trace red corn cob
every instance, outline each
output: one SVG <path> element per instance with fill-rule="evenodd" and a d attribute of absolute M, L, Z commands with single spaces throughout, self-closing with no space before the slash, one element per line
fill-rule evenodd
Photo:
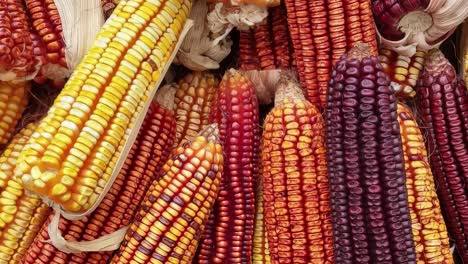
<path fill-rule="evenodd" d="M 202 238 L 198 259 L 198 263 L 251 263 L 252 244 L 255 204 L 254 191 L 255 177 L 257 172 L 260 132 L 258 125 L 259 117 L 258 104 L 253 85 L 244 75 L 234 70 L 229 70 L 225 75 L 220 85 L 217 95 L 217 99 L 214 103 L 215 107 L 211 117 L 212 122 L 217 122 L 220 130 L 220 141 L 224 149 L 225 169 L 222 177 L 220 191 L 206 228 L 207 231 Z"/>
<path fill-rule="evenodd" d="M 260 68 L 263 69 L 275 69 L 275 58 L 272 44 L 270 38 L 271 34 L 270 33 L 269 23 L 268 19 L 255 27 L 254 34 L 256 53 L 259 58 Z"/>
<path fill-rule="evenodd" d="M 283 3 L 281 6 L 275 7 L 269 9 L 269 20 L 272 26 L 270 31 L 272 36 L 272 44 L 275 56 L 275 64 L 277 68 L 284 69 L 288 69 L 292 68 L 293 64 L 293 57 L 291 45 L 291 41 L 289 35 L 288 29 L 286 9 Z"/>
<path fill-rule="evenodd" d="M 426 146 L 430 154 L 431 165 L 438 187 L 437 189 L 445 216 L 449 233 L 454 240 L 456 247 L 464 262 L 468 262 L 468 194 L 465 184 L 468 174 L 468 94 L 463 80 L 457 78 L 455 69 L 438 49 L 429 52 L 425 62 L 425 69 L 420 79 L 417 92 L 418 105 L 422 120 L 421 127 L 425 129 L 427 137 Z"/>
<path fill-rule="evenodd" d="M 97 209 L 83 220 L 73 221 L 60 219 L 59 228 L 65 238 L 74 241 L 84 240 L 88 241 L 113 232 L 130 224 L 139 205 L 143 199 L 146 190 L 155 179 L 160 176 L 162 166 L 169 157 L 169 153 L 174 141 L 176 125 L 173 110 L 173 94 L 167 98 L 160 89 L 157 96 L 159 103 L 152 103 L 139 134 L 128 156 L 124 165 L 107 195 Z M 113 252 L 95 252 L 75 254 L 67 254 L 60 251 L 50 244 L 43 242 L 49 238 L 47 228 L 53 216 L 51 216 L 43 226 L 39 234 L 25 255 L 23 264 L 35 263 L 39 264 L 56 263 L 70 264 L 87 263 L 107 263 Z"/>
<path fill-rule="evenodd" d="M 244 70 L 254 70 L 260 68 L 259 59 L 256 52 L 254 32 L 250 29 L 246 31 L 240 31 L 239 48 L 239 69 Z"/>
<path fill-rule="evenodd" d="M 328 161 L 334 230 L 336 263 L 415 263 L 415 255 L 405 178 L 404 162 L 401 139 L 398 127 L 396 101 L 391 89 L 389 78 L 385 75 L 377 57 L 372 55 L 368 45 L 361 44 L 342 57 L 336 66 L 331 78 L 328 94 L 328 103 L 326 115 L 327 123 L 327 141 Z"/>

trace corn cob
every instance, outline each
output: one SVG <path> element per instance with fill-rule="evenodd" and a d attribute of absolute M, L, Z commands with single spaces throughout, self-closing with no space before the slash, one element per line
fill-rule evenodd
<path fill-rule="evenodd" d="M 169 157 L 169 153 L 175 137 L 175 120 L 173 110 L 173 98 L 165 97 L 159 90 L 157 96 L 158 103 L 152 103 L 139 134 L 128 156 L 124 165 L 109 192 L 96 210 L 84 220 L 73 221 L 61 219 L 60 224 L 60 230 L 64 237 L 75 240 L 83 240 L 88 241 L 113 232 L 130 224 L 136 212 L 138 206 L 143 199 L 146 190 L 153 181 L 158 177 L 162 167 Z M 47 228 L 52 219 L 52 215 L 43 227 L 24 257 L 23 264 L 35 263 L 39 264 L 56 263 L 82 264 L 89 263 L 107 263 L 112 252 L 95 252 L 75 254 L 68 254 L 61 252 L 52 245 L 42 242 L 49 239 Z"/>
<path fill-rule="evenodd" d="M 269 248 L 268 243 L 268 239 L 266 233 L 264 214 L 263 184 L 261 181 L 258 184 L 256 195 L 256 205 L 255 226 L 253 238 L 253 246 L 252 257 L 253 261 L 252 264 L 271 264 L 271 260 Z"/>
<path fill-rule="evenodd" d="M 414 89 L 416 85 L 423 67 L 424 59 L 426 52 L 420 50 L 410 57 L 404 55 L 400 55 L 396 52 L 390 49 L 382 48 L 379 52 L 379 60 L 385 72 L 390 78 L 392 82 L 392 89 L 399 95 L 405 97 L 413 97 L 417 94 Z"/>
<path fill-rule="evenodd" d="M 21 178 L 27 189 L 47 197 L 61 206 L 65 211 L 73 213 L 82 213 L 93 206 L 109 179 L 102 175 L 106 168 L 113 170 L 114 164 L 109 164 L 117 150 L 126 140 L 125 130 L 133 128 L 132 118 L 141 112 L 138 102 L 146 100 L 153 86 L 158 80 L 170 57 L 189 12 L 191 2 L 187 0 L 145 1 L 121 1 L 96 38 L 95 42 L 81 63 L 77 67 L 47 115 L 41 122 L 21 154 L 16 172 Z"/>
<path fill-rule="evenodd" d="M 41 200 L 39 196 L 27 196 L 19 181 L 13 177 L 13 170 L 20 151 L 33 132 L 34 124 L 30 124 L 12 139 L 11 143 L 0 157 L 0 263 L 11 264 L 16 263 L 20 263 L 21 258 L 33 240 L 45 219 L 50 212 L 46 205 Z"/>
<path fill-rule="evenodd" d="M 175 112 L 177 124 L 176 138 L 174 148 L 186 142 L 199 133 L 202 127 L 208 124 L 211 109 L 216 93 L 216 89 L 218 85 L 218 80 L 211 74 L 204 72 L 194 72 L 184 77 L 179 83 L 175 98 Z"/>
<path fill-rule="evenodd" d="M 408 193 L 408 200 L 412 226 L 412 231 L 415 245 L 416 255 L 416 263 L 453 263 L 453 259 L 450 250 L 450 245 L 446 228 L 436 192 L 434 181 L 429 162 L 423 136 L 410 109 L 406 106 L 398 103 L 397 110 L 403 148 L 403 154 L 405 162 L 406 182 Z"/>
<path fill-rule="evenodd" d="M 1 108 L 0 113 L 1 120 L 0 121 L 0 145 L 4 145 L 8 143 L 14 132 L 17 124 L 21 117 L 28 103 L 30 83 L 28 82 L 13 83 L 11 82 L 0 82 L 0 101 L 3 103 L 0 103 Z"/>
<path fill-rule="evenodd" d="M 463 80 L 457 78 L 455 69 L 438 49 L 429 52 L 425 62 L 425 69 L 420 79 L 418 87 L 418 109 L 422 119 L 421 127 L 425 129 L 427 137 L 427 148 L 430 155 L 431 166 L 435 175 L 439 197 L 446 217 L 446 221 L 449 233 L 454 240 L 458 251 L 464 262 L 468 262 L 468 228 L 467 224 L 468 214 L 466 207 L 468 193 L 465 189 L 465 180 L 468 175 L 467 153 L 468 149 L 467 127 L 468 121 L 468 94 Z"/>
<path fill-rule="evenodd" d="M 264 194 L 264 214 L 268 241 L 272 263 L 334 263 L 331 218 L 331 208 L 329 200 L 325 145 L 324 122 L 318 109 L 304 98 L 298 86 L 292 82 L 284 78 L 279 81 L 275 99 L 275 106 L 265 119 L 262 147 L 262 170 Z"/>
<path fill-rule="evenodd" d="M 25 0 L 26 8 L 28 12 L 32 29 L 32 33 L 36 33 L 40 38 L 43 44 L 44 49 L 45 65 L 42 66 L 43 68 L 48 67 L 45 71 L 60 71 L 67 70 L 67 63 L 65 57 L 65 47 L 62 30 L 62 26 L 59 13 L 54 3 L 54 0 Z"/>
<path fill-rule="evenodd" d="M 21 0 L 1 0 L 0 3 L 0 80 L 5 81 L 10 81 L 21 78 L 23 80 L 31 79 L 39 69 L 38 61 L 34 58 L 33 47 L 33 43 L 30 34 L 28 20 L 26 14 L 25 9 Z"/>
<path fill-rule="evenodd" d="M 247 71 L 250 70 L 255 70 L 260 68 L 260 64 L 259 59 L 256 52 L 255 40 L 254 31 L 250 29 L 246 31 L 240 31 L 239 46 L 239 59 L 238 63 L 239 65 L 239 69 Z"/>
<path fill-rule="evenodd" d="M 328 105 L 326 113 L 327 125 L 327 145 L 333 217 L 336 263 L 415 263 L 415 252 L 411 228 L 411 223 L 405 179 L 404 163 L 401 140 L 398 126 L 396 101 L 390 86 L 390 82 L 376 56 L 371 55 L 368 44 L 359 44 L 339 61 L 332 76 L 328 93 Z"/>
<path fill-rule="evenodd" d="M 334 1 L 316 0 L 312 1 L 300 0 L 285 0 L 287 11 L 288 23 L 290 32 L 300 79 L 302 85 L 307 91 L 307 99 L 313 103 L 319 103 L 323 108 L 325 105 L 327 88 L 333 64 L 339 59 L 341 55 L 351 48 L 358 42 L 365 42 L 370 44 L 373 52 L 377 53 L 377 45 L 373 19 L 369 0 Z"/>
<path fill-rule="evenodd" d="M 280 5 L 280 0 L 208 0 L 208 3 L 223 3 L 229 5 L 247 5 L 251 4 L 261 6 L 272 7 Z"/>
<path fill-rule="evenodd" d="M 198 263 L 246 263 L 251 264 L 252 242 L 255 204 L 254 187 L 256 177 L 258 160 L 260 133 L 258 125 L 259 119 L 258 103 L 253 85 L 243 74 L 232 69 L 226 72 L 217 93 L 217 98 L 214 104 L 215 109 L 211 113 L 210 122 L 218 124 L 220 132 L 220 141 L 223 147 L 225 162 L 225 170 L 222 177 L 220 191 L 210 217 L 212 221 L 207 224 L 208 233 L 204 234 L 200 243 L 200 252 L 198 256 Z"/>
<path fill-rule="evenodd" d="M 116 264 L 133 263 L 190 263 L 197 247 L 198 239 L 202 232 L 218 193 L 223 167 L 223 158 L 221 145 L 217 143 L 218 139 L 218 131 L 216 125 L 210 125 L 202 131 L 200 135 L 177 148 L 174 156 L 163 166 L 164 175 L 158 182 L 154 182 L 145 199 L 118 252 L 111 262 Z"/>

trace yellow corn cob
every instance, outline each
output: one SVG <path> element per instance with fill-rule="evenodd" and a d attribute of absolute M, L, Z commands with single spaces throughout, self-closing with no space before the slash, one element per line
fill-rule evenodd
<path fill-rule="evenodd" d="M 263 193 L 263 183 L 259 182 L 257 191 L 256 196 L 256 207 L 255 226 L 253 238 L 253 254 L 252 252 L 253 260 L 252 264 L 271 264 L 271 259 L 268 244 L 268 239 L 266 233 L 265 225 L 264 220 Z"/>
<path fill-rule="evenodd" d="M 154 183 L 150 188 L 134 221 L 128 231 L 119 251 L 110 263 L 116 264 L 135 263 L 190 263 L 195 253 L 199 238 L 202 233 L 207 220 L 218 193 L 223 167 L 223 156 L 222 148 L 218 142 L 218 130 L 216 125 L 209 125 L 201 134 L 185 144 L 178 147 L 173 157 L 163 167 L 164 175 L 159 181 Z"/>
<path fill-rule="evenodd" d="M 408 193 L 408 201 L 412 225 L 412 230 L 416 253 L 416 259 L 418 264 L 431 263 L 453 263 L 448 235 L 435 188 L 434 179 L 431 171 L 423 136 L 410 109 L 402 104 L 398 104 L 398 120 L 400 127 L 405 162 L 406 182 Z"/>
<path fill-rule="evenodd" d="M 133 126 L 131 120 L 134 114 L 140 113 L 139 102 L 146 100 L 145 96 L 158 80 L 174 48 L 190 10 L 191 0 L 171 0 L 153 1 L 131 0 L 120 2 L 107 22 L 102 28 L 94 43 L 83 60 L 77 67 L 45 118 L 41 121 L 20 156 L 15 175 L 20 176 L 27 189 L 47 197 L 69 212 L 76 213 L 84 212 L 94 204 L 93 197 L 99 197 L 108 180 L 102 174 L 107 170 L 113 171 L 113 166 L 109 163 L 121 145 L 126 140 L 125 131 Z"/>
<path fill-rule="evenodd" d="M 10 139 L 21 116 L 27 105 L 29 96 L 29 92 L 30 82 L 11 83 L 13 82 L 0 82 L 0 145 L 7 144 Z"/>
<path fill-rule="evenodd" d="M 176 138 L 174 147 L 176 147 L 191 139 L 198 134 L 203 126 L 207 125 L 209 121 L 209 117 L 218 84 L 218 80 L 211 74 L 203 72 L 195 72 L 186 76 L 179 82 L 175 98 L 176 117 L 177 125 Z"/>
<path fill-rule="evenodd" d="M 38 231 L 50 212 L 48 208 L 38 196 L 30 196 L 26 194 L 21 184 L 17 179 L 13 177 L 13 171 L 20 151 L 33 132 L 34 125 L 30 124 L 14 137 L 11 143 L 4 152 L 0 158 L 0 263 L 7 264 L 19 263 L 23 255 L 37 234 Z"/>

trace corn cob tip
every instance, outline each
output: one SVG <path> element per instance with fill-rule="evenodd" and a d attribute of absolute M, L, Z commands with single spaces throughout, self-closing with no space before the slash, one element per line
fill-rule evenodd
<path fill-rule="evenodd" d="M 371 47 L 368 43 L 364 43 L 361 42 L 357 43 L 356 43 L 354 47 L 348 52 L 348 57 L 352 58 L 353 59 L 361 60 L 364 58 L 369 57 L 372 55 L 373 55 L 371 51 Z"/>
<path fill-rule="evenodd" d="M 289 99 L 299 101 L 304 101 L 306 100 L 303 92 L 299 85 L 289 74 L 285 74 L 283 73 L 279 80 L 277 84 L 277 89 L 275 95 L 275 106 L 277 106 L 281 104 L 287 99 Z"/>
<path fill-rule="evenodd" d="M 199 136 L 205 137 L 206 138 L 210 141 L 217 142 L 219 141 L 219 131 L 218 124 L 214 123 L 207 125 L 200 131 Z"/>
<path fill-rule="evenodd" d="M 155 99 L 159 105 L 167 109 L 167 110 L 174 111 L 175 106 L 175 102 L 174 101 L 176 92 L 178 87 L 176 83 L 170 83 L 172 84 L 167 84 L 162 87 L 158 90 L 156 94 Z"/>

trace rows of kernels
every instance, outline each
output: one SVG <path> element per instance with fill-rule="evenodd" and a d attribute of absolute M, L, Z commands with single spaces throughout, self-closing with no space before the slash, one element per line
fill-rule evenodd
<path fill-rule="evenodd" d="M 263 22 L 255 26 L 254 33 L 255 46 L 256 50 L 256 54 L 259 59 L 259 64 L 260 68 L 266 70 L 275 68 L 275 58 L 272 44 L 270 38 L 271 34 L 270 31 L 269 22 L 266 18 Z"/>
<path fill-rule="evenodd" d="M 21 117 L 23 112 L 28 104 L 30 83 L 28 82 L 13 83 L 9 82 L 0 82 L 0 145 L 4 145 L 8 143 L 12 136 L 17 124 Z"/>
<path fill-rule="evenodd" d="M 11 143 L 0 157 L 0 262 L 9 264 L 18 263 L 36 235 L 40 227 L 47 217 L 50 211 L 38 196 L 31 196 L 27 195 L 21 184 L 17 179 L 13 177 L 13 171 L 20 151 L 31 135 L 35 126 L 30 124 L 14 137 Z"/>
<path fill-rule="evenodd" d="M 271 258 L 272 263 L 333 263 L 333 248 L 331 218 L 331 209 L 329 197 L 324 131 L 324 122 L 317 108 L 307 101 L 296 101 L 288 97 L 273 109 L 266 118 L 264 127 L 262 147 L 262 171 L 264 191 L 264 216 Z"/>
<path fill-rule="evenodd" d="M 224 151 L 225 169 L 222 177 L 220 190 L 213 209 L 214 221 L 208 223 L 209 234 L 204 234 L 200 246 L 200 252 L 197 263 L 251 263 L 252 243 L 255 204 L 254 189 L 258 157 L 260 136 L 258 103 L 253 84 L 241 73 L 234 70 L 229 70 L 225 74 L 220 84 L 210 119 L 210 123 L 217 123 L 219 128 L 219 138 Z M 213 224 L 215 232 L 210 232 Z"/>
<path fill-rule="evenodd" d="M 258 185 L 256 195 L 255 220 L 253 240 L 252 259 L 252 264 L 271 264 L 271 260 L 266 231 L 264 214 L 263 183 L 260 182 Z"/>
<path fill-rule="evenodd" d="M 158 177 L 163 165 L 167 160 L 175 135 L 175 119 L 172 111 L 164 108 L 154 102 L 150 107 L 139 134 L 122 168 L 113 185 L 97 209 L 84 220 L 72 221 L 61 219 L 60 224 L 62 235 L 67 236 L 78 234 L 83 240 L 90 241 L 129 225 L 150 184 Z M 43 225 L 40 233 L 27 253 L 23 264 L 33 263 L 42 264 L 53 262 L 76 264 L 95 263 L 106 263 L 113 252 L 94 252 L 78 254 L 58 254 L 59 250 L 51 246 L 47 246 L 41 242 L 49 239 L 47 231 L 48 223 Z"/>
<path fill-rule="evenodd" d="M 245 31 L 240 31 L 239 44 L 239 60 L 238 58 L 239 69 L 247 71 L 250 70 L 256 70 L 260 68 L 259 60 L 256 49 L 255 44 L 254 30 L 250 29 Z"/>
<path fill-rule="evenodd" d="M 134 1 L 124 2 L 118 6 L 111 17 L 98 34 L 95 43 L 74 72 L 47 115 L 40 124 L 23 153 L 18 172 L 27 188 L 33 191 L 47 196 L 68 211 L 79 212 L 89 208 L 89 199 L 96 191 L 98 182 L 103 180 L 102 175 L 124 136 L 125 129 L 132 126 L 129 121 L 146 92 L 158 78 L 176 42 L 190 8 L 190 1 L 167 0 L 158 3 Z M 79 182 L 88 181 L 87 187 Z"/>
<path fill-rule="evenodd" d="M 437 190 L 446 218 L 446 222 L 449 233 L 454 240 L 457 250 L 464 262 L 468 261 L 468 228 L 465 220 L 468 216 L 468 211 L 466 205 L 468 194 L 465 190 L 464 182 L 468 174 L 467 152 L 468 148 L 468 135 L 467 131 L 468 117 L 468 94 L 463 81 L 458 79 L 454 68 L 438 49 L 428 54 L 425 63 L 425 68 L 418 85 L 418 111 L 421 117 L 420 127 L 424 130 L 427 139 L 426 144 L 430 158 L 431 164 L 438 186 Z"/>
<path fill-rule="evenodd" d="M 412 225 L 412 230 L 415 246 L 417 263 L 421 264 L 428 263 L 453 263 L 453 258 L 450 252 L 450 244 L 445 224 L 436 191 L 434 180 L 430 166 L 426 149 L 424 143 L 424 138 L 410 109 L 402 104 L 398 104 L 398 119 L 400 127 L 405 163 L 406 182 L 408 193 L 408 199 Z"/>
<path fill-rule="evenodd" d="M 65 58 L 65 47 L 63 37 L 61 20 L 60 19 L 60 15 L 55 5 L 53 0 L 25 0 L 27 10 L 29 14 L 31 26 L 34 30 L 41 38 L 46 49 L 45 57 L 49 63 L 58 64 L 66 69 L 67 65 Z"/>
<path fill-rule="evenodd" d="M 424 51 L 418 51 L 411 57 L 398 54 L 397 52 L 383 47 L 379 52 L 379 60 L 385 72 L 394 83 L 392 87 L 395 92 L 403 96 L 414 97 L 416 94 L 415 88 L 421 72 L 423 68 L 425 53 Z"/>
<path fill-rule="evenodd" d="M 8 0 L 0 2 L 0 68 L 2 68 L 2 80 L 11 80 L 19 77 L 23 77 L 34 71 L 36 66 L 35 64 L 37 61 L 33 59 L 33 47 L 29 29 L 28 19 L 23 5 L 22 0 Z M 4 72 L 9 73 L 4 76 Z"/>
<path fill-rule="evenodd" d="M 175 141 L 174 147 L 176 147 L 191 139 L 199 133 L 203 126 L 207 125 L 209 121 L 209 117 L 210 113 L 216 93 L 218 82 L 214 75 L 204 72 L 194 72 L 184 77 L 180 82 L 175 97 L 175 112 L 177 124 L 176 140 Z"/>
<path fill-rule="evenodd" d="M 284 69 L 288 69 L 294 66 L 294 64 L 290 37 L 289 36 L 287 18 L 286 9 L 283 3 L 282 5 L 275 7 L 269 9 L 269 19 L 271 26 L 270 33 L 271 31 L 272 44 L 275 56 L 275 64 L 276 68 Z"/>
<path fill-rule="evenodd" d="M 195 253 L 197 242 L 206 222 L 217 195 L 223 166 L 222 146 L 202 136 L 197 136 L 192 140 L 178 147 L 173 156 L 163 167 L 164 174 L 160 180 L 154 183 L 142 204 L 141 208 L 130 227 L 120 249 L 113 259 L 111 263 L 190 263 Z"/>
<path fill-rule="evenodd" d="M 371 55 L 370 48 L 366 45 L 353 49 L 349 55 L 344 55 L 337 65 L 331 79 L 328 93 L 327 120 L 327 147 L 334 229 L 336 261 L 340 263 L 411 263 L 415 260 L 414 245 L 411 230 L 411 223 L 405 183 L 404 164 L 401 141 L 398 125 L 395 98 L 389 86 L 390 82 L 378 61 L 377 57 Z"/>

